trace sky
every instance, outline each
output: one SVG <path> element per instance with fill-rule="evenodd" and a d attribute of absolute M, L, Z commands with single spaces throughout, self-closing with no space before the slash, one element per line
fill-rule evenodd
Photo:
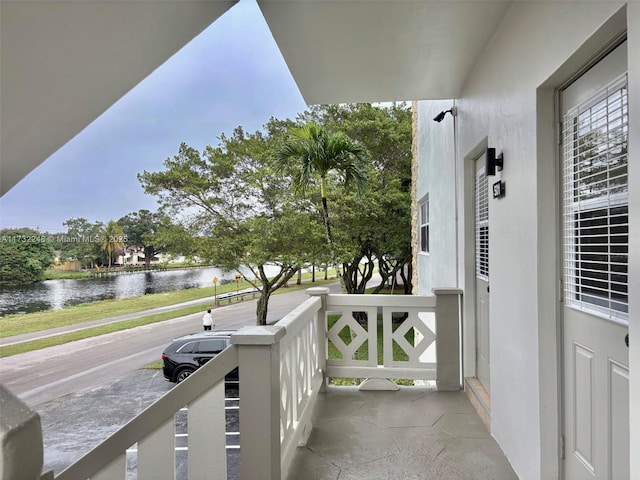
<path fill-rule="evenodd" d="M 271 116 L 279 118 L 292 118 L 307 107 L 254 0 L 241 0 L 115 104 L 16 185 L 0 199 L 0 228 L 28 227 L 54 233 L 67 231 L 62 222 L 72 218 L 84 217 L 91 222 L 116 220 L 129 213 L 144 209 L 155 211 L 158 207 L 155 197 L 146 195 L 136 177 L 137 173 L 162 170 L 164 160 L 175 155 L 182 141 L 201 151 L 206 145 L 215 145 L 221 133 L 230 134 L 235 127 L 241 125 L 247 131 L 259 130 Z"/>

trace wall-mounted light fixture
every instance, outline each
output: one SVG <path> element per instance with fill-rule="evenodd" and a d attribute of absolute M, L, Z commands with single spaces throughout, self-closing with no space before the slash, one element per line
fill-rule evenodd
<path fill-rule="evenodd" d="M 457 108 L 456 106 L 452 106 L 452 108 L 448 110 L 440 112 L 437 116 L 433 118 L 434 121 L 440 123 L 445 117 L 447 113 L 451 113 L 451 114 L 454 118 L 457 114 Z"/>
<path fill-rule="evenodd" d="M 496 156 L 496 148 L 486 148 L 486 156 L 485 175 L 490 176 L 496 175 L 496 170 L 502 171 L 504 162 L 502 153 L 498 156 Z"/>

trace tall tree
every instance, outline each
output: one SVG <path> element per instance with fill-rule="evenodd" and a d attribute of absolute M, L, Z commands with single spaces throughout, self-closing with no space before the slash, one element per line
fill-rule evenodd
<path fill-rule="evenodd" d="M 382 289 L 387 279 L 398 275 L 402 277 L 406 294 L 411 292 L 410 272 L 412 261 L 411 238 L 411 147 L 412 133 L 410 108 L 402 103 L 382 107 L 369 104 L 318 105 L 301 114 L 301 120 L 319 122 L 329 130 L 341 130 L 367 148 L 373 168 L 369 180 L 369 187 L 363 195 L 357 197 L 348 191 L 334 199 L 335 222 L 339 225 L 339 242 L 342 248 L 342 264 L 345 290 L 350 293 L 363 293 L 377 266 L 382 279 L 374 291 Z"/>
<path fill-rule="evenodd" d="M 334 174 L 347 186 L 354 186 L 359 193 L 367 185 L 368 173 L 367 152 L 365 148 L 342 132 L 330 132 L 315 122 L 310 122 L 300 127 L 292 128 L 287 139 L 276 154 L 276 171 L 280 173 L 290 173 L 293 177 L 293 184 L 296 191 L 303 194 L 312 185 L 319 180 L 321 204 L 326 236 L 334 265 L 338 268 L 338 262 L 336 254 L 335 240 L 332 232 L 327 197 L 329 177 Z"/>
<path fill-rule="evenodd" d="M 31 229 L 25 228 L 21 229 L 8 229 L 0 230 L 0 284 L 9 285 L 14 284 L 31 283 L 41 279 L 44 271 L 53 261 L 54 257 L 53 248 L 49 236 Z"/>
<path fill-rule="evenodd" d="M 229 270 L 249 267 L 256 277 L 247 276 L 262 293 L 255 312 L 258 325 L 266 323 L 269 299 L 272 293 L 286 284 L 308 257 L 314 245 L 309 245 L 308 229 L 319 228 L 307 202 L 292 198 L 290 179 L 274 173 L 273 163 L 275 151 L 291 122 L 271 119 L 260 132 L 248 133 L 238 126 L 230 137 L 221 135 L 218 147 L 207 146 L 202 153 L 183 143 L 176 156 L 165 161 L 164 170 L 159 172 L 143 172 L 137 176 L 146 193 L 156 195 L 163 209 L 188 232 L 189 238 L 182 238 L 182 247 Z M 267 266 L 278 267 L 274 276 L 267 276 Z"/>
<path fill-rule="evenodd" d="M 145 261 L 145 265 L 148 269 L 153 258 L 158 254 L 164 251 L 166 247 L 157 235 L 159 231 L 163 226 L 168 224 L 168 220 L 158 213 L 153 213 L 146 209 L 142 209 L 137 212 L 130 213 L 119 219 L 117 222 L 122 228 L 127 240 L 127 244 L 133 246 L 138 246 L 144 249 Z"/>
<path fill-rule="evenodd" d="M 80 261 L 84 265 L 91 265 L 100 258 L 101 245 L 100 241 L 99 232 L 105 225 L 101 222 L 90 223 L 86 218 L 79 217 L 66 220 L 63 224 L 68 229 L 65 234 L 56 235 L 59 241 L 57 242 L 61 251 L 61 259 L 75 259 Z"/>
<path fill-rule="evenodd" d="M 122 228 L 116 221 L 111 220 L 100 230 L 99 235 L 102 250 L 108 253 L 108 265 L 111 269 L 113 256 L 119 249 L 123 249 L 126 244 L 126 237 Z"/>

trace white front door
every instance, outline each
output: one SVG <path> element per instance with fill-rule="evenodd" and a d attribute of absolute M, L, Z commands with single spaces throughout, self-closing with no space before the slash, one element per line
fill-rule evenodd
<path fill-rule="evenodd" d="M 562 123 L 563 235 L 563 382 L 565 454 L 565 479 L 598 479 L 621 480 L 629 479 L 629 388 L 628 349 L 625 340 L 628 330 L 628 188 L 627 164 L 628 123 L 625 42 L 561 92 Z"/>
<path fill-rule="evenodd" d="M 490 345 L 489 286 L 489 222 L 488 183 L 485 171 L 485 155 L 483 154 L 476 161 L 474 188 L 475 208 L 475 271 L 476 275 L 475 296 L 476 342 L 476 376 L 486 390 L 490 393 Z"/>

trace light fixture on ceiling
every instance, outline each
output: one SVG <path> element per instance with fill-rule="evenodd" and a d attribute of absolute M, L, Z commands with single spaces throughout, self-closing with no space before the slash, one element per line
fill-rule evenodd
<path fill-rule="evenodd" d="M 445 117 L 447 113 L 451 113 L 451 114 L 454 118 L 457 114 L 457 107 L 452 105 L 451 109 L 444 111 L 440 112 L 437 116 L 433 118 L 434 121 L 440 123 Z"/>

